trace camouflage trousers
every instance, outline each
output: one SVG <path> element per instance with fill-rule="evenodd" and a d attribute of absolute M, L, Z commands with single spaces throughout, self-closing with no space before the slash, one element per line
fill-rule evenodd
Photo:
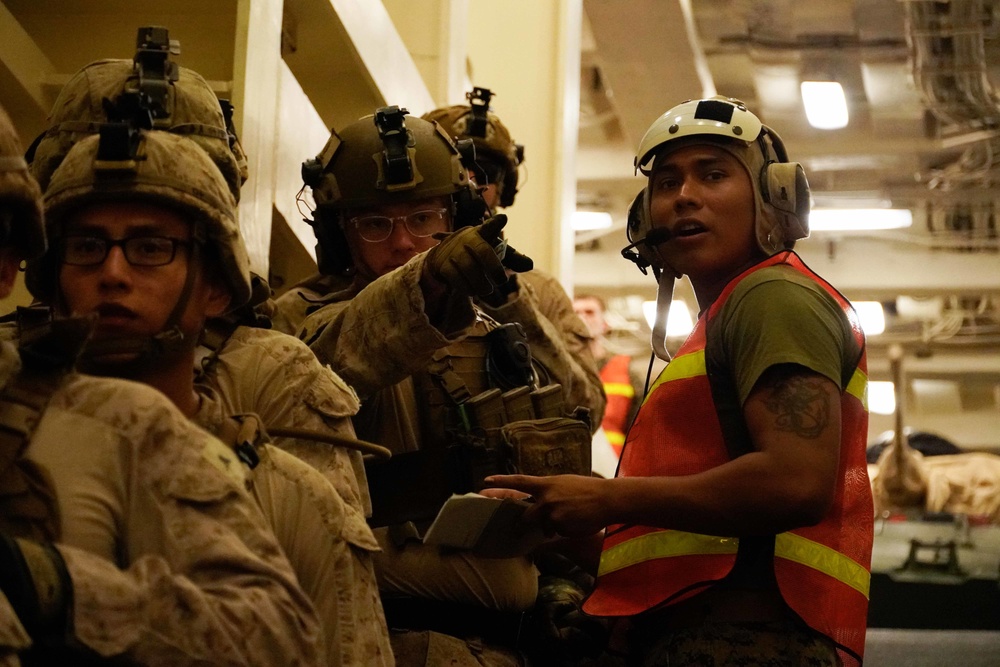
<path fill-rule="evenodd" d="M 630 642 L 630 667 L 836 667 L 842 664 L 832 643 L 827 639 L 788 621 L 717 623 L 707 624 L 699 627 L 668 631 L 657 634 L 647 627 L 634 633 Z"/>

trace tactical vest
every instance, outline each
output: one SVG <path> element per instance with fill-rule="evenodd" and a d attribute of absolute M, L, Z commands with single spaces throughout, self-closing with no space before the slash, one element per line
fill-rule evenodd
<path fill-rule="evenodd" d="M 629 432 L 617 475 L 622 476 L 677 476 L 695 474 L 726 463 L 739 447 L 727 441 L 716 412 L 705 355 L 706 331 L 738 283 L 753 271 L 780 264 L 793 268 L 821 285 L 841 306 L 849 318 L 860 354 L 853 376 L 846 379 L 841 401 L 840 474 L 832 507 L 821 523 L 779 534 L 774 537 L 774 573 L 783 599 L 808 625 L 833 639 L 846 663 L 859 662 L 863 653 L 869 590 L 873 508 L 866 468 L 867 407 L 866 402 L 867 374 L 863 335 L 857 318 L 846 299 L 804 265 L 795 253 L 784 252 L 765 260 L 729 283 L 651 388 Z M 587 613 L 602 616 L 632 616 L 656 607 L 685 600 L 725 578 L 735 565 L 740 539 L 635 525 L 615 525 L 607 528 L 595 590 L 583 607 Z"/>
<path fill-rule="evenodd" d="M 629 369 L 631 358 L 625 355 L 615 355 L 601 368 L 600 375 L 607 400 L 602 424 L 606 437 L 619 457 L 625 440 L 625 431 L 630 409 L 635 396 L 635 391 L 632 385 Z"/>
<path fill-rule="evenodd" d="M 398 405 L 384 405 L 402 397 L 383 389 L 382 395 L 364 404 L 356 428 L 360 437 L 384 443 L 372 429 L 383 428 L 391 421 L 387 416 L 416 418 L 419 447 L 418 451 L 396 451 L 389 461 L 365 461 L 374 511 L 369 523 L 374 526 L 431 520 L 450 495 L 481 490 L 483 477 L 493 474 L 521 472 L 527 474 L 590 474 L 590 430 L 584 414 L 568 416 L 564 407 L 561 386 L 557 384 L 536 388 L 529 345 L 519 324 L 500 324 L 481 313 L 469 336 L 436 352 L 426 371 L 412 376 L 414 414 L 408 416 Z M 371 413 L 381 409 L 381 419 L 373 419 Z"/>

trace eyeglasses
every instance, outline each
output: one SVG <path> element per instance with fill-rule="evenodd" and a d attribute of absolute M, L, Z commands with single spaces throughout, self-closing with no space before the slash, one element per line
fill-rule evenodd
<path fill-rule="evenodd" d="M 390 237 L 397 221 L 401 221 L 409 233 L 415 237 L 428 237 L 438 232 L 447 231 L 446 217 L 448 212 L 446 208 L 422 210 L 400 216 L 383 216 L 373 215 L 354 217 L 349 220 L 357 230 L 359 235 L 364 241 L 375 243 L 384 241 Z"/>
<path fill-rule="evenodd" d="M 138 236 L 115 240 L 93 236 L 68 236 L 60 239 L 61 260 L 65 264 L 77 266 L 94 266 L 102 264 L 113 247 L 121 247 L 127 262 L 132 265 L 150 267 L 167 265 L 173 261 L 178 247 L 188 247 L 192 243 L 188 240 L 154 236 Z"/>

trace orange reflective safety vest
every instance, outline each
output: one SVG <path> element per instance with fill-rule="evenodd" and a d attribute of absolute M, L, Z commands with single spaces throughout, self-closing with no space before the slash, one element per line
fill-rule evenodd
<path fill-rule="evenodd" d="M 632 385 L 629 371 L 630 357 L 623 355 L 615 355 L 601 368 L 600 375 L 607 400 L 602 424 L 606 437 L 619 457 L 625 441 L 625 431 L 632 402 L 635 396 L 635 391 Z"/>
<path fill-rule="evenodd" d="M 739 281 L 757 269 L 780 264 L 788 265 L 816 281 L 840 304 L 849 317 L 862 356 L 841 398 L 842 435 L 839 472 L 834 504 L 821 524 L 778 534 L 775 538 L 774 572 L 783 598 L 809 625 L 835 641 L 848 665 L 863 656 L 868 598 L 873 527 L 873 508 L 865 455 L 867 432 L 867 372 L 863 332 L 848 301 L 812 271 L 792 252 L 783 252 L 762 262 L 730 282 L 653 385 L 631 427 L 617 476 L 676 476 L 700 473 L 731 460 L 715 408 L 705 360 L 706 330 Z M 700 592 L 729 574 L 735 562 L 739 539 L 642 526 L 621 524 L 607 527 L 595 590 L 583 606 L 586 613 L 601 616 L 633 616 L 661 604 L 678 602 Z"/>

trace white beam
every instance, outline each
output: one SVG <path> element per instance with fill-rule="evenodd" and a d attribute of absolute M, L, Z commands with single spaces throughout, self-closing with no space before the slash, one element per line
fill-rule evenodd
<path fill-rule="evenodd" d="M 46 97 L 43 84 L 48 78 L 55 74 L 55 67 L 5 5 L 0 1 L 0 62 L 10 73 L 37 107 L 41 114 L 48 114 L 51 100 Z"/>
<path fill-rule="evenodd" d="M 391 103 L 395 100 L 405 101 L 405 105 L 415 116 L 435 108 L 434 102 L 413 60 L 383 4 L 369 0 L 329 0 L 364 66 L 383 98 Z"/>
<path fill-rule="evenodd" d="M 325 125 L 300 85 L 286 64 L 282 63 L 279 80 L 280 84 L 276 149 L 274 156 L 275 170 L 274 205 L 304 248 L 315 259 L 315 237 L 311 227 L 302 219 L 309 213 L 304 202 L 301 209 L 296 201 L 296 195 L 302 187 L 301 165 L 304 160 L 319 154 L 331 134 Z"/>
<path fill-rule="evenodd" d="M 237 9 L 237 25 L 233 72 L 233 89 L 237 128 L 249 162 L 249 178 L 242 190 L 239 211 L 241 228 L 250 258 L 252 270 L 266 277 L 268 268 L 273 204 L 275 200 L 277 116 L 282 64 L 280 50 L 283 0 L 240 0 Z"/>
<path fill-rule="evenodd" d="M 579 104 L 579 71 L 582 15 L 581 0 L 559 0 L 555 2 L 538 2 L 534 0 L 509 0 L 499 9 L 496 3 L 472 2 L 469 6 L 469 34 L 468 45 L 474 85 L 490 88 L 495 94 L 492 105 L 517 142 L 525 146 L 525 163 L 521 171 L 516 202 L 507 212 L 510 219 L 507 229 L 512 245 L 534 258 L 537 266 L 552 273 L 569 285 L 572 245 L 568 221 L 575 206 L 575 159 Z"/>
<path fill-rule="evenodd" d="M 796 250 L 809 266 L 850 298 L 868 298 L 893 297 L 900 294 L 919 296 L 947 293 L 954 294 L 1000 293 L 1000 265 L 995 254 L 987 252 L 975 253 L 960 253 L 935 250 L 915 245 L 891 242 L 871 237 L 844 237 L 839 239 L 816 232 L 810 239 L 797 243 Z"/>

